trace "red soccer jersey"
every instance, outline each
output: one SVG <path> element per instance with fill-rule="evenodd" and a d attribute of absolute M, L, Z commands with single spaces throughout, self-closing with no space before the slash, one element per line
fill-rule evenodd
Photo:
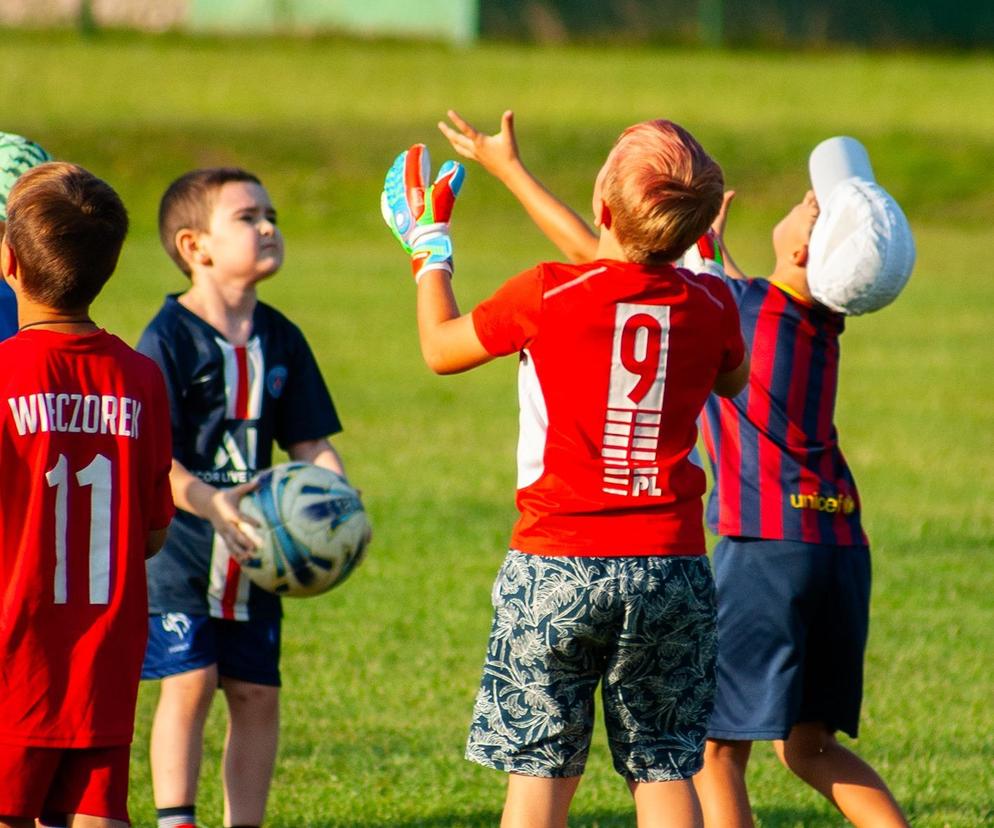
<path fill-rule="evenodd" d="M 472 312 L 475 329 L 482 344 L 493 356 L 520 352 L 519 393 L 521 407 L 517 504 L 520 514 L 510 546 L 528 553 L 559 556 L 694 555 L 705 554 L 701 498 L 707 485 L 703 470 L 689 458 L 697 437 L 696 421 L 719 373 L 735 369 L 745 356 L 737 310 L 727 287 L 718 279 L 677 269 L 602 260 L 583 265 L 542 264 L 513 278 Z"/>
<path fill-rule="evenodd" d="M 100 747 L 131 742 L 137 690 L 147 633 L 147 604 L 144 561 L 149 531 L 168 526 L 173 510 L 168 478 L 172 455 L 168 403 L 162 377 L 154 363 L 105 331 L 79 336 L 32 329 L 0 344 L 0 698 L 0 743 L 57 747 Z"/>

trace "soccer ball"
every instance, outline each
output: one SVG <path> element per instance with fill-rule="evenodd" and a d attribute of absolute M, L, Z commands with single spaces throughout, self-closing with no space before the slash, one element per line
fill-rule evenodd
<path fill-rule="evenodd" d="M 309 596 L 323 593 L 345 580 L 362 559 L 370 536 L 370 527 L 358 494 L 344 479 L 332 471 L 308 463 L 292 462 L 276 466 L 258 475 L 258 487 L 241 500 L 240 509 L 261 524 L 255 531 L 261 541 L 261 547 L 253 557 L 242 564 L 242 569 L 253 582 L 263 589 L 284 596 Z"/>

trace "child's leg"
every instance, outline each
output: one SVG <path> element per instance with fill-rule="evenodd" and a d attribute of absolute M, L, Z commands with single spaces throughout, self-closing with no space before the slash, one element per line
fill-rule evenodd
<path fill-rule="evenodd" d="M 628 782 L 635 802 L 637 819 L 637 828 L 702 828 L 703 824 L 701 809 L 692 781 L 682 780 L 659 782 Z"/>
<path fill-rule="evenodd" d="M 153 721 L 150 748 L 154 801 L 157 808 L 166 808 L 195 804 L 202 754 L 204 726 L 217 685 L 217 667 L 212 665 L 166 677 L 161 680 L 160 696 Z"/>
<path fill-rule="evenodd" d="M 861 758 L 838 743 L 833 733 L 821 722 L 807 722 L 793 727 L 787 740 L 774 742 L 778 756 L 785 766 L 824 796 L 856 826 L 872 826 L 876 828 L 907 828 L 908 824 L 893 796 L 880 776 Z"/>
<path fill-rule="evenodd" d="M 500 828 L 566 828 L 569 806 L 582 777 L 542 778 L 510 773 L 508 777 L 507 794 Z"/>
<path fill-rule="evenodd" d="M 277 752 L 279 723 L 279 688 L 225 677 L 223 687 L 229 710 L 229 720 L 225 746 L 223 778 L 224 790 L 224 822 L 225 826 L 242 825 L 260 826 L 263 819 Z"/>
<path fill-rule="evenodd" d="M 710 739 L 706 741 L 703 768 L 692 780 L 700 801 L 704 819 L 704 825 L 708 828 L 751 828 L 754 824 L 746 784 L 746 770 L 753 742 L 742 740 L 716 740 Z"/>
<path fill-rule="evenodd" d="M 130 823 L 123 821 L 80 814 L 70 815 L 67 822 L 68 828 L 130 828 Z"/>

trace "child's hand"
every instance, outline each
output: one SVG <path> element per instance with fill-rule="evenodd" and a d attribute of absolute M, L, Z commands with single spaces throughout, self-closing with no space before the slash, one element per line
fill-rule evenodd
<path fill-rule="evenodd" d="M 513 122 L 513 112 L 509 110 L 503 113 L 500 131 L 493 135 L 485 135 L 466 121 L 454 110 L 448 110 L 447 115 L 456 128 L 454 129 L 442 120 L 438 124 L 438 128 L 448 140 L 455 151 L 462 156 L 478 162 L 488 172 L 502 181 L 507 172 L 520 161 Z"/>
<path fill-rule="evenodd" d="M 412 259 L 412 267 L 416 282 L 425 273 L 436 269 L 452 274 L 452 249 L 448 226 L 455 200 L 459 193 L 465 174 L 463 166 L 459 162 L 447 161 L 442 164 L 433 183 L 428 184 L 430 173 L 430 158 L 426 145 L 417 144 L 398 155 L 388 171 L 381 196 L 381 212 L 387 225 Z"/>
<path fill-rule="evenodd" d="M 211 523 L 215 531 L 224 541 L 230 553 L 239 563 L 243 563 L 252 557 L 263 543 L 256 530 L 259 526 L 258 522 L 238 509 L 243 496 L 258 487 L 254 480 L 234 487 L 216 490 L 209 500 L 205 516 Z"/>

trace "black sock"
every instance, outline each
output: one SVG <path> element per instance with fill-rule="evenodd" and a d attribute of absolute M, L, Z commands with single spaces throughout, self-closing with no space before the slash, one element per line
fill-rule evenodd
<path fill-rule="evenodd" d="M 157 824 L 158 828 L 179 828 L 182 826 L 194 826 L 196 822 L 195 817 L 195 806 L 192 804 L 157 809 Z"/>

